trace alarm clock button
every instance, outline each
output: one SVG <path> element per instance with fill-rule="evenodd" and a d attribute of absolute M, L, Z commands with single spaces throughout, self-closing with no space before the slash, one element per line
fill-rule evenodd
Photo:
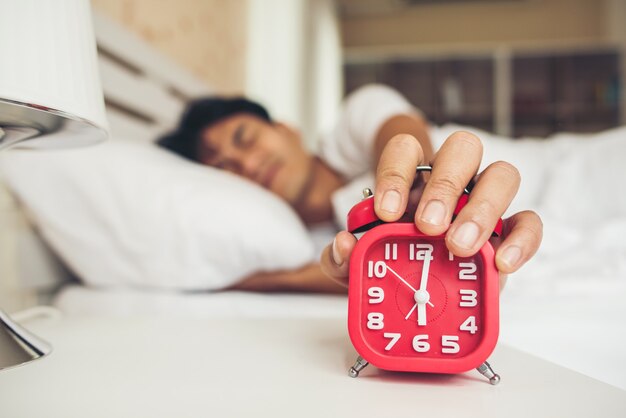
<path fill-rule="evenodd" d="M 352 207 L 347 216 L 347 230 L 352 233 L 360 233 L 368 230 L 383 223 L 385 223 L 376 216 L 374 208 L 374 199 L 372 194 Z M 469 195 L 465 193 L 460 196 L 453 214 L 453 220 L 467 203 L 469 199 Z M 502 235 L 503 224 L 502 219 L 498 219 L 492 234 L 495 237 Z M 406 213 L 398 222 L 411 222 L 410 216 L 409 218 Z"/>
<path fill-rule="evenodd" d="M 350 233 L 358 233 L 363 232 L 384 222 L 375 215 L 373 195 L 364 199 L 353 207 L 349 212 L 347 218 L 347 228 Z"/>

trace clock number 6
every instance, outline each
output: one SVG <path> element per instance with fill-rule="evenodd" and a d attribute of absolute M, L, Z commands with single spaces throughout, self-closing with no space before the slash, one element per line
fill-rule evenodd
<path fill-rule="evenodd" d="M 428 352 L 430 349 L 430 345 L 427 340 L 429 336 L 426 334 L 421 334 L 414 337 L 412 342 L 413 348 L 416 352 L 423 353 Z"/>

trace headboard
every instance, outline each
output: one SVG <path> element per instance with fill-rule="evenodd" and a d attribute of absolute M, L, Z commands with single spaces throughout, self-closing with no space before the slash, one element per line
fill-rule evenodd
<path fill-rule="evenodd" d="M 105 16 L 94 12 L 93 18 L 98 51 L 100 71 L 105 100 L 107 116 L 111 131 L 111 140 L 152 141 L 175 125 L 186 102 L 195 97 L 208 94 L 210 90 L 208 86 L 181 67 L 157 51 L 150 45 Z M 0 269 L 0 307 L 10 312 L 42 302 L 69 276 L 61 264 L 42 241 L 29 222 L 27 215 L 0 179 Z"/>
<path fill-rule="evenodd" d="M 195 97 L 206 94 L 210 91 L 207 86 L 176 64 L 162 55 L 145 42 L 127 31 L 114 21 L 98 14 L 94 14 L 94 23 L 99 56 L 100 70 L 108 117 L 113 137 L 122 136 L 144 141 L 152 140 L 175 124 L 186 102 Z"/>

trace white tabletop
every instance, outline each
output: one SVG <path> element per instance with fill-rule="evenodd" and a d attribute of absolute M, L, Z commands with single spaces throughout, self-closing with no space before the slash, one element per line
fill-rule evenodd
<path fill-rule="evenodd" d="M 577 373 L 500 344 L 489 361 L 503 379 L 498 386 L 491 386 L 477 371 L 455 376 L 382 372 L 370 366 L 355 380 L 346 374 L 356 355 L 349 341 L 344 320 L 195 320 L 135 318 L 69 318 L 29 322 L 29 328 L 52 343 L 55 349 L 51 356 L 28 365 L 0 373 L 0 416 L 13 418 L 28 417 L 126 417 L 265 416 L 332 417 L 336 416 L 383 417 L 397 416 L 468 417 L 558 417 L 626 417 L 626 392 Z"/>

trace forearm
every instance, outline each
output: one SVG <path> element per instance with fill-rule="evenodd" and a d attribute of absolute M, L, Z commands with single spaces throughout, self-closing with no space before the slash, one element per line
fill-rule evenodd
<path fill-rule="evenodd" d="M 386 121 L 378 132 L 374 146 L 374 161 L 379 162 L 383 150 L 389 141 L 395 136 L 399 134 L 408 134 L 416 138 L 420 144 L 424 154 L 424 158 L 423 163 L 428 164 L 432 161 L 434 154 L 433 148 L 428 131 L 428 123 L 424 118 L 416 114 L 403 114 L 391 118 Z"/>
<path fill-rule="evenodd" d="M 346 293 L 346 288 L 340 285 L 331 279 L 322 272 L 319 263 L 311 263 L 299 269 L 293 270 L 287 270 L 272 272 L 261 272 L 250 275 L 228 289 L 264 292 L 288 292 L 293 291 L 317 293 L 336 293 L 334 294 Z"/>

